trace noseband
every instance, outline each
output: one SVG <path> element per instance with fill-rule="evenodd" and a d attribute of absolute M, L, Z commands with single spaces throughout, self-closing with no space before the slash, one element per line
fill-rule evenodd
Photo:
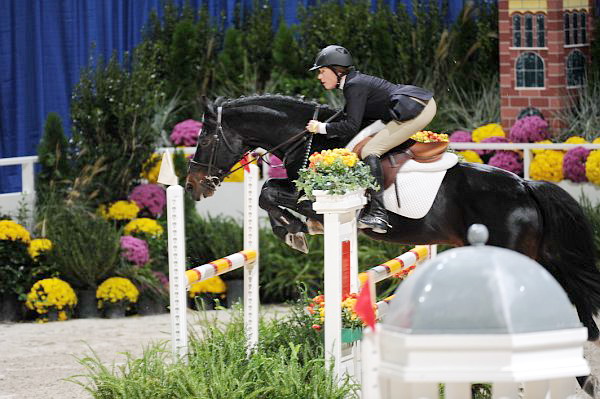
<path fill-rule="evenodd" d="M 228 171 L 216 167 L 215 173 L 211 174 L 214 167 L 218 148 L 221 141 L 222 141 L 231 153 L 235 153 L 231 145 L 224 134 L 222 124 L 222 117 L 223 107 L 219 106 L 217 109 L 217 124 L 210 152 L 209 162 L 205 163 L 199 162 L 193 159 L 189 160 L 188 173 L 195 171 L 204 166 L 207 170 L 206 175 L 201 183 L 203 183 L 213 190 L 218 187 Z M 201 122 L 204 124 L 204 115 Z M 199 135 L 201 134 L 202 130 L 201 130 Z"/>

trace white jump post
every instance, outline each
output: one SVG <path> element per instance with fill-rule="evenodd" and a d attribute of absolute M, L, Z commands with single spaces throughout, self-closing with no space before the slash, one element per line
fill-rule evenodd
<path fill-rule="evenodd" d="M 313 204 L 313 209 L 318 213 L 324 215 L 324 275 L 325 285 L 324 289 L 325 303 L 325 358 L 327 366 L 333 368 L 334 375 L 341 379 L 344 374 L 341 369 L 342 348 L 341 344 L 341 302 L 343 294 L 358 291 L 357 225 L 356 218 L 356 211 L 362 208 L 366 203 L 366 199 L 362 190 L 342 195 L 327 195 L 325 191 L 314 191 L 316 200 Z"/>
<path fill-rule="evenodd" d="M 245 192 L 244 203 L 244 250 L 186 271 L 186 261 L 183 189 L 179 184 L 173 170 L 171 156 L 167 151 L 164 155 L 158 182 L 171 185 L 167 188 L 167 212 L 170 300 L 170 306 L 172 337 L 172 352 L 176 358 L 187 361 L 188 347 L 187 320 L 187 289 L 190 284 L 240 268 L 244 266 L 244 323 L 248 354 L 254 349 L 258 342 L 259 296 L 259 263 L 258 259 L 259 241 L 258 210 L 258 184 L 259 170 L 256 165 L 250 164 L 245 172 L 244 185 Z"/>

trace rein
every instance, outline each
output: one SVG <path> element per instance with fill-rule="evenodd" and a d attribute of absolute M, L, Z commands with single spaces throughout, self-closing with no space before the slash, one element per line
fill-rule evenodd
<path fill-rule="evenodd" d="M 235 152 L 227 140 L 222 127 L 222 106 L 217 108 L 217 125 L 214 145 L 212 146 L 211 153 L 208 164 L 203 163 L 190 159 L 188 170 L 192 170 L 196 167 L 201 166 L 207 167 L 207 173 L 206 180 L 214 187 L 218 186 L 221 180 L 227 177 L 242 168 L 246 168 L 251 162 L 256 162 L 260 159 L 267 162 L 264 158 L 267 155 L 288 144 L 297 140 L 308 133 L 310 134 L 304 159 L 303 165 L 306 166 L 312 145 L 313 134 L 306 130 L 306 129 L 262 154 L 253 160 L 247 161 L 248 151 L 243 155 L 241 165 L 222 175 L 221 176 L 222 169 L 217 170 L 220 176 L 211 176 L 210 172 L 214 162 L 219 143 L 221 138 L 230 152 Z M 325 124 L 335 119 L 342 114 L 343 110 L 342 108 L 324 122 Z M 320 105 L 317 105 L 312 118 L 317 121 Z M 302 141 L 298 141 L 298 144 L 292 147 L 292 153 Z M 286 155 L 283 161 L 283 165 L 285 165 Z"/>

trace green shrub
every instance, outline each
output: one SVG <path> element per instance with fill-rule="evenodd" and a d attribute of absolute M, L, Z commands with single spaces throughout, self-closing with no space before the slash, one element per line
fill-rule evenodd
<path fill-rule="evenodd" d="M 82 206 L 57 203 L 53 206 L 46 206 L 46 219 L 47 237 L 53 242 L 53 249 L 49 256 L 49 260 L 55 265 L 61 276 L 75 288 L 86 289 L 93 289 L 104 279 L 116 273 L 120 259 L 120 234 L 111 223 Z"/>
<path fill-rule="evenodd" d="M 68 154 L 69 149 L 67 139 L 65 135 L 60 117 L 57 113 L 51 112 L 47 116 L 43 134 L 38 147 L 38 158 L 40 165 L 40 171 L 36 177 L 36 197 L 39 203 L 43 202 L 49 192 L 59 191 L 63 192 L 70 177 L 71 172 L 69 163 Z"/>
<path fill-rule="evenodd" d="M 73 381 L 86 386 L 87 391 L 95 398 L 127 399 L 182 398 L 262 398 L 266 399 L 303 398 L 348 398 L 357 397 L 356 385 L 349 382 L 338 385 L 331 372 L 327 371 L 323 361 L 321 337 L 302 322 L 299 309 L 283 319 L 260 323 L 260 348 L 251 356 L 246 358 L 244 330 L 241 312 L 237 311 L 233 321 L 221 329 L 214 320 L 205 320 L 201 340 L 191 339 L 189 364 L 169 362 L 170 352 L 164 345 L 153 346 L 145 351 L 142 358 L 135 359 L 129 355 L 125 365 L 109 368 L 97 356 L 85 358 L 80 361 L 87 368 L 86 381 Z"/>

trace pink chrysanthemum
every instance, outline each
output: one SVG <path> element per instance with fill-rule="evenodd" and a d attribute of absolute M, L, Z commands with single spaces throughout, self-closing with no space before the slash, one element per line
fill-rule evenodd
<path fill-rule="evenodd" d="M 163 287 L 165 290 L 169 290 L 169 280 L 167 276 L 162 272 L 158 271 L 154 271 L 152 272 L 158 281 Z"/>
<path fill-rule="evenodd" d="M 202 123 L 192 119 L 188 119 L 175 125 L 170 136 L 170 140 L 176 145 L 183 146 L 195 146 L 197 142 L 197 137 L 202 127 Z"/>
<path fill-rule="evenodd" d="M 269 169 L 268 174 L 270 178 L 274 178 L 281 179 L 287 178 L 287 173 L 283 166 L 282 162 L 279 158 L 274 155 L 270 154 L 269 157 L 269 162 L 271 166 Z"/>
<path fill-rule="evenodd" d="M 146 209 L 151 213 L 153 217 L 156 217 L 162 213 L 166 204 L 166 195 L 165 191 L 161 186 L 154 184 L 142 184 L 135 187 L 128 198 L 133 201 L 138 205 L 140 209 Z"/>
<path fill-rule="evenodd" d="M 125 259 L 133 263 L 138 266 L 142 266 L 149 261 L 149 250 L 147 242 L 141 239 L 136 238 L 132 236 L 127 235 L 120 238 L 121 254 Z"/>
<path fill-rule="evenodd" d="M 488 164 L 511 172 L 517 174 L 522 174 L 523 170 L 523 163 L 519 156 L 517 152 L 511 151 L 505 151 L 501 150 L 496 152 L 496 154 L 489 159 Z"/>
<path fill-rule="evenodd" d="M 467 131 L 463 131 L 459 130 L 460 131 L 456 131 L 451 134 L 450 133 L 449 140 L 451 142 L 473 142 L 472 138 L 471 133 Z"/>
<path fill-rule="evenodd" d="M 586 174 L 586 162 L 591 150 L 581 147 L 577 147 L 567 151 L 563 159 L 563 172 L 564 178 L 568 179 L 574 182 L 584 182 L 588 181 Z"/>
<path fill-rule="evenodd" d="M 521 119 L 517 120 L 510 130 L 509 137 L 510 141 L 517 143 L 523 143 L 541 141 L 549 138 L 550 136 L 547 122 L 539 116 L 528 116 Z"/>

